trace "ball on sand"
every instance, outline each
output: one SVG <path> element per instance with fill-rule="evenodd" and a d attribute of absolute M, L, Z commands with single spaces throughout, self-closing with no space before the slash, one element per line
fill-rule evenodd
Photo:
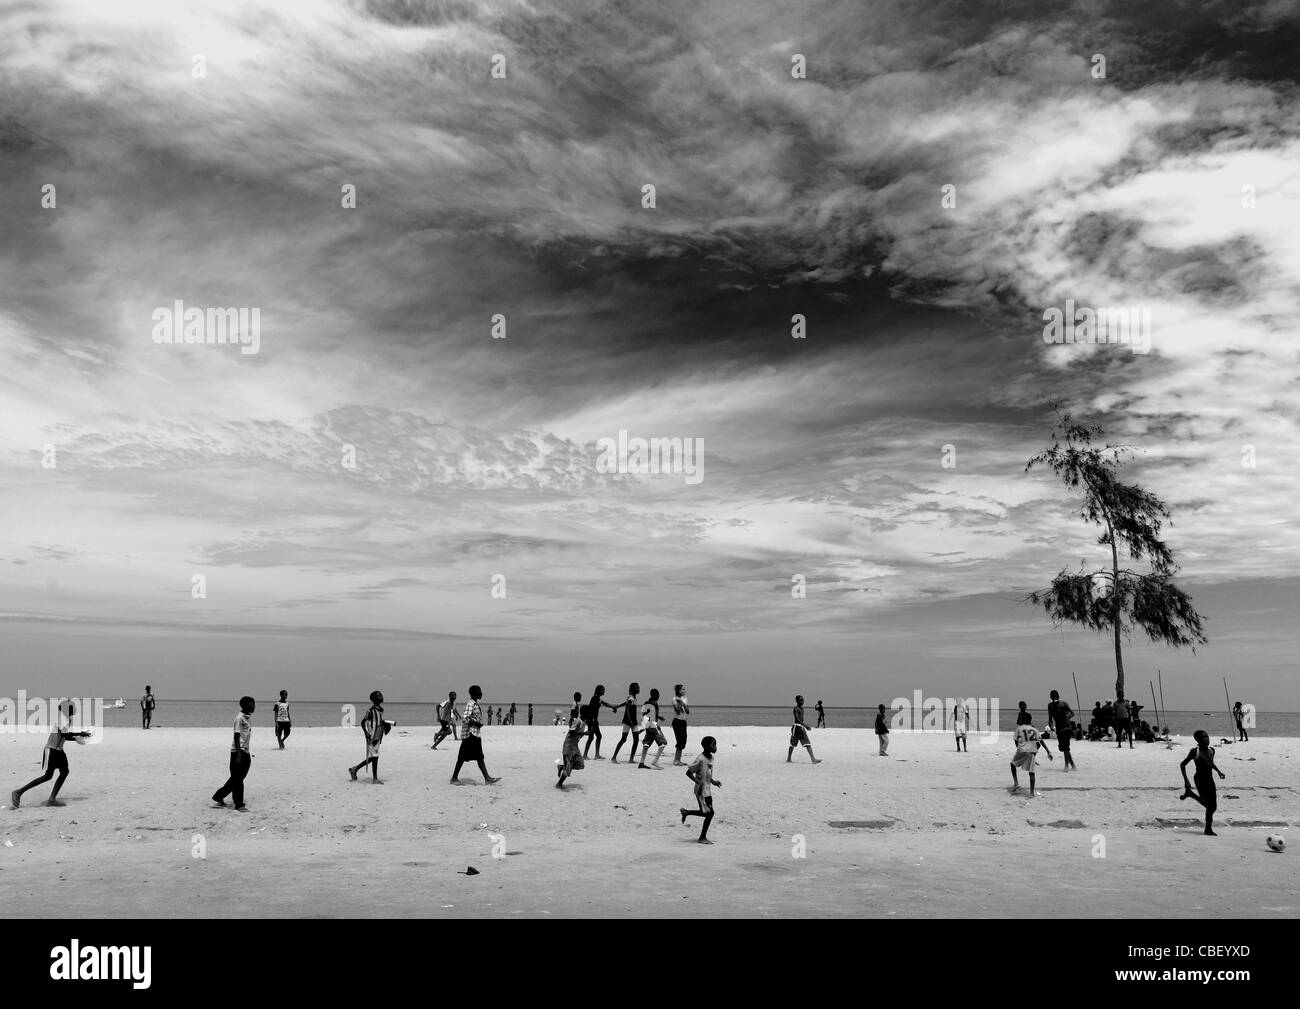
<path fill-rule="evenodd" d="M 1266 844 L 1271 851 L 1278 852 L 1282 852 L 1285 848 L 1285 840 L 1280 834 L 1270 834 L 1266 839 Z"/>

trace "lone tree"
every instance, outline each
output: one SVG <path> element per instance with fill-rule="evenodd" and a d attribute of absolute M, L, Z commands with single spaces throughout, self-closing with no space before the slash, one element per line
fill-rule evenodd
<path fill-rule="evenodd" d="M 1113 636 L 1117 674 L 1116 698 L 1124 698 L 1124 670 L 1121 642 L 1137 625 L 1150 639 L 1176 648 L 1207 643 L 1202 616 L 1193 608 L 1192 599 L 1171 580 L 1178 569 L 1171 550 L 1159 536 L 1163 522 L 1170 519 L 1170 511 L 1158 497 L 1136 485 L 1122 482 L 1118 477 L 1119 464 L 1128 450 L 1122 446 L 1096 446 L 1102 435 L 1101 426 L 1076 423 L 1057 407 L 1058 424 L 1053 429 L 1051 446 L 1028 460 L 1026 473 L 1036 466 L 1048 466 L 1070 490 L 1083 492 L 1079 517 L 1104 529 L 1096 542 L 1110 548 L 1110 566 L 1089 572 L 1061 570 L 1049 588 L 1031 593 L 1023 601 L 1043 608 L 1056 627 L 1072 622 Z M 1120 544 L 1133 562 L 1146 562 L 1151 571 L 1143 573 L 1120 567 Z"/>

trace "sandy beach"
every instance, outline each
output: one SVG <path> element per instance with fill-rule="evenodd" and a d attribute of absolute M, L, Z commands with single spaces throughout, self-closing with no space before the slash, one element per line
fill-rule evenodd
<path fill-rule="evenodd" d="M 38 774 L 43 738 L 0 736 L 0 881 L 7 915 L 28 917 L 647 916 L 1022 917 L 1029 903 L 1048 917 L 1291 917 L 1300 912 L 1300 852 L 1269 853 L 1263 837 L 1296 824 L 1298 739 L 1268 738 L 1219 748 L 1219 838 L 1203 837 L 1199 805 L 1179 801 L 1179 762 L 1192 745 L 1074 743 L 1077 774 L 1043 760 L 1038 777 L 1041 798 L 1009 794 L 1011 742 L 1005 734 L 989 744 L 972 735 L 969 754 L 957 754 L 950 735 L 894 733 L 889 757 L 879 757 L 870 731 L 831 728 L 811 734 L 820 766 L 799 751 L 787 766 L 785 730 L 749 727 L 720 729 L 712 847 L 695 844 L 699 821 L 682 826 L 676 810 L 691 803 L 691 785 L 666 751 L 662 773 L 591 760 L 562 793 L 553 787 L 563 730 L 550 727 L 488 728 L 484 732 L 488 768 L 503 781 L 487 787 L 470 764 L 459 788 L 447 784 L 457 744 L 430 751 L 433 729 L 400 727 L 383 745 L 380 786 L 350 781 L 345 768 L 363 757 L 359 729 L 297 729 L 281 753 L 264 721 L 255 727 L 245 815 L 212 807 L 208 796 L 226 779 L 229 729 L 109 730 L 100 745 L 68 746 L 72 772 L 57 809 L 44 806 L 48 784 L 25 794 L 21 809 L 10 809 L 9 792 Z M 688 758 L 709 728 L 692 726 Z"/>

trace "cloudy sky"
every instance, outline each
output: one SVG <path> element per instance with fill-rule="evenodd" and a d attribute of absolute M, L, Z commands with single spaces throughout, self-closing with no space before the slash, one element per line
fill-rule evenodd
<path fill-rule="evenodd" d="M 134 693 L 148 679 L 165 696 L 226 697 L 285 685 L 299 697 L 346 698 L 380 684 L 392 699 L 427 699 L 477 679 L 495 699 L 553 699 L 596 682 L 689 683 L 698 702 L 782 703 L 798 689 L 834 704 L 873 704 L 916 689 L 1036 698 L 1077 671 L 1085 695 L 1111 696 L 1114 668 L 1106 640 L 1052 627 L 1017 600 L 1061 569 L 1105 560 L 1063 488 L 1023 464 L 1049 438 L 1051 397 L 1138 450 L 1129 472 L 1171 505 L 1170 540 L 1212 640 L 1194 656 L 1133 643 L 1130 695 L 1163 668 L 1171 708 L 1221 704 L 1221 675 L 1262 708 L 1300 709 L 1296 676 L 1300 475 L 1296 321 L 1300 300 L 1300 104 L 1297 100 L 1298 3 L 812 2 L 583 2 L 37 0 L 0 6 L 0 629 L 5 641 L 0 689 Z M 1149 309 L 1152 347 L 1046 345 L 1043 312 L 1066 303 Z M 260 350 L 154 342 L 153 311 L 174 304 L 259 309 Z M 597 439 L 629 435 L 704 439 L 704 480 L 599 472 Z M 791 339 L 791 316 L 807 318 L 807 338 Z"/>

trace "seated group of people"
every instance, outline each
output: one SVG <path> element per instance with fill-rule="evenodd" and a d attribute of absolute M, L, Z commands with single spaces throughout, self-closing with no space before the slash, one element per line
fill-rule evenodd
<path fill-rule="evenodd" d="M 1095 702 L 1086 737 L 1090 741 L 1118 739 L 1121 735 L 1130 736 L 1136 741 L 1156 742 L 1159 727 L 1153 728 L 1147 721 L 1140 719 L 1139 715 L 1144 706 L 1134 701 L 1122 699 L 1117 702 Z"/>

